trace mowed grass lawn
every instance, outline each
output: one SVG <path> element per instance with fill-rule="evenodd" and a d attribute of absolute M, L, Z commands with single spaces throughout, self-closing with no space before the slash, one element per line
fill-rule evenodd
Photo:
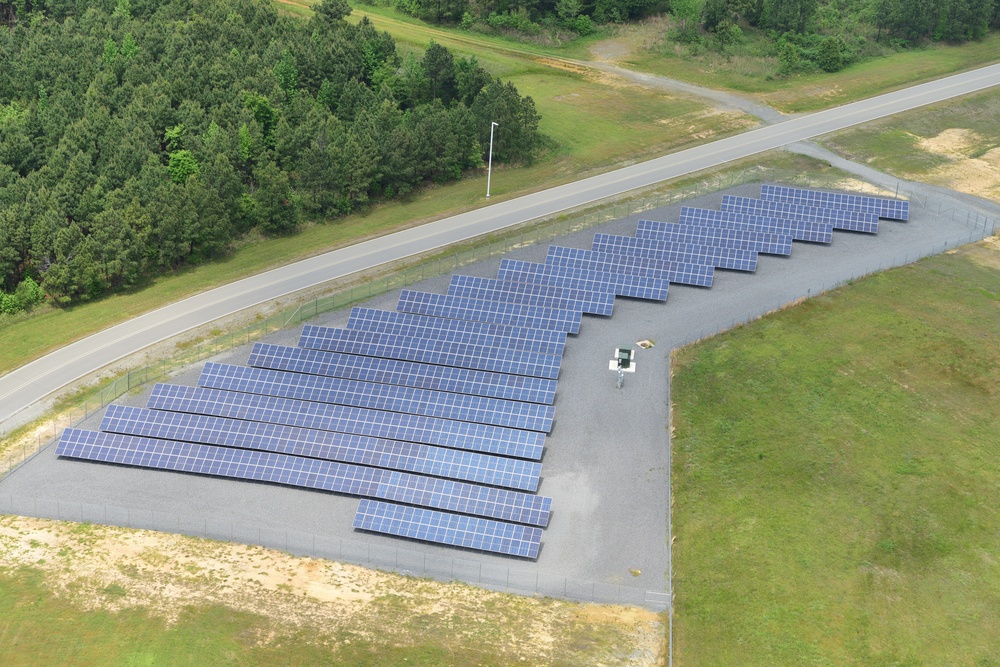
<path fill-rule="evenodd" d="M 676 353 L 673 385 L 676 612 L 676 658 L 679 665 L 969 665 L 1000 665 L 1000 286 L 1000 250 L 977 245 L 871 277 Z"/>

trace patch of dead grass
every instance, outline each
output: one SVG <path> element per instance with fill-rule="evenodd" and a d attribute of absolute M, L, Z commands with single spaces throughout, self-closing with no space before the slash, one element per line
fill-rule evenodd
<path fill-rule="evenodd" d="M 573 603 L 493 592 L 458 583 L 448 584 L 412 578 L 321 559 L 296 557 L 272 549 L 141 530 L 6 516 L 0 518 L 0 568 L 10 571 L 26 565 L 43 571 L 49 589 L 85 610 L 119 611 L 139 606 L 172 625 L 190 605 L 219 605 L 271 619 L 280 627 L 311 630 L 322 643 L 343 632 L 380 644 L 402 646 L 433 642 L 485 646 L 505 661 L 533 664 L 554 662 L 585 665 L 661 665 L 665 638 L 660 615 L 638 608 Z M 261 636 L 257 643 L 268 643 L 268 637 Z"/>

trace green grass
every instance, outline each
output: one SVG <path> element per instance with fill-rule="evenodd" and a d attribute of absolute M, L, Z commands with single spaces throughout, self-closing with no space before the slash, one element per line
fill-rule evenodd
<path fill-rule="evenodd" d="M 189 606 L 171 626 L 140 608 L 131 608 L 115 613 L 82 610 L 48 592 L 41 574 L 29 568 L 0 576 L 0 663 L 6 666 L 85 665 L 115 666 L 206 665 L 405 665 L 410 666 L 510 664 L 491 655 L 481 646 L 462 646 L 460 642 L 430 641 L 407 647 L 378 646 L 355 634 L 349 642 L 328 646 L 328 639 L 318 637 L 314 630 L 285 627 L 264 617 L 219 606 Z M 110 599 L 120 599 L 128 594 L 122 586 L 112 586 L 102 592 Z"/>
<path fill-rule="evenodd" d="M 919 146 L 919 139 L 933 138 L 948 128 L 970 130 L 978 135 L 977 140 L 965 148 L 965 153 L 954 157 L 978 158 L 1000 145 L 1000 126 L 996 123 L 1000 112 L 1000 91 L 989 90 L 971 96 L 912 111 L 824 137 L 823 144 L 833 150 L 853 159 L 866 159 L 872 166 L 904 178 L 918 178 L 927 176 L 932 169 L 948 162 L 948 157 L 926 151 Z"/>
<path fill-rule="evenodd" d="M 1000 271 L 997 253 L 978 246 L 868 278 L 678 352 L 673 383 L 676 612 L 677 664 L 702 665 L 1000 665 L 1000 410 L 997 385 L 1000 362 Z"/>
<path fill-rule="evenodd" d="M 997 62 L 1000 51 L 1000 34 L 994 33 L 980 41 L 959 45 L 938 44 L 904 51 L 856 64 L 836 73 L 799 74 L 784 78 L 767 77 L 768 68 L 754 58 L 725 58 L 714 53 L 695 58 L 673 53 L 668 47 L 636 52 L 626 60 L 625 65 L 631 68 L 716 88 L 749 94 L 784 112 L 797 113 L 828 108 L 962 71 Z"/>

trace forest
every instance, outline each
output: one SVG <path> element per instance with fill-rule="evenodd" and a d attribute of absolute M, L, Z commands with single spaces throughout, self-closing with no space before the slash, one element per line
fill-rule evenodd
<path fill-rule="evenodd" d="M 47 298 L 58 304 L 69 304 L 142 283 L 152 275 L 219 256 L 246 234 L 287 235 L 305 219 L 328 220 L 386 198 L 402 196 L 425 183 L 449 181 L 483 165 L 492 120 L 498 123 L 494 162 L 530 162 L 541 144 L 533 100 L 488 73 L 473 59 L 457 58 L 435 43 L 420 57 L 399 52 L 390 34 L 376 31 L 366 19 L 354 26 L 344 20 L 352 10 L 343 0 L 324 0 L 308 21 L 280 16 L 268 0 L 4 0 L 0 10 L 0 313 L 15 313 Z"/>

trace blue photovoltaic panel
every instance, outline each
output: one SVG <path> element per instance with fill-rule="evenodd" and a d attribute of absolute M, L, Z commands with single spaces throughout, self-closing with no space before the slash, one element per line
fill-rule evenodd
<path fill-rule="evenodd" d="M 844 208 L 866 213 L 871 213 L 883 218 L 904 221 L 909 220 L 909 201 L 891 198 L 883 198 L 852 194 L 801 189 L 775 185 L 762 185 L 761 199 L 805 204 L 824 208 L 833 207 Z"/>
<path fill-rule="evenodd" d="M 261 343 L 254 343 L 247 365 L 263 368 L 397 385 L 551 405 L 554 401 L 557 381 L 552 379 L 481 371 L 462 368 L 364 356 Z"/>
<path fill-rule="evenodd" d="M 551 430 L 555 407 L 540 404 L 497 399 L 314 375 L 207 362 L 197 384 L 203 387 L 389 411 L 547 432 Z"/>
<path fill-rule="evenodd" d="M 790 219 L 781 217 L 771 217 L 764 215 L 747 214 L 682 206 L 678 224 L 702 227 L 708 226 L 732 229 L 746 229 L 757 231 L 792 235 L 793 240 L 828 244 L 832 242 L 833 232 L 833 224 Z M 666 226 L 670 223 L 643 221 L 639 224 L 649 225 L 651 229 L 659 225 Z"/>
<path fill-rule="evenodd" d="M 116 405 L 108 406 L 100 427 L 101 431 L 137 436 L 257 450 L 393 469 L 529 491 L 537 491 L 541 465 L 537 462 L 407 442 L 264 423 Z"/>
<path fill-rule="evenodd" d="M 619 255 L 645 257 L 666 260 L 683 260 L 710 265 L 720 268 L 752 272 L 756 270 L 758 253 L 753 251 L 715 246 L 674 243 L 660 244 L 632 237 L 604 234 L 595 234 L 593 245 L 595 251 Z"/>
<path fill-rule="evenodd" d="M 790 255 L 793 240 L 792 235 L 761 232 L 743 229 L 730 229 L 719 227 L 683 225 L 675 224 L 664 227 L 653 228 L 642 225 L 647 221 L 640 220 L 636 235 L 639 239 L 658 241 L 677 241 L 685 243 L 705 243 L 710 239 L 712 245 L 730 248 L 745 249 L 767 254 Z"/>
<path fill-rule="evenodd" d="M 165 384 L 156 384 L 146 406 L 152 409 L 192 413 L 348 433 L 469 450 L 535 460 L 541 459 L 545 437 L 543 433 L 413 415 L 218 390 Z"/>
<path fill-rule="evenodd" d="M 557 330 L 569 333 L 579 333 L 582 316 L 582 312 L 515 304 L 487 301 L 403 289 L 397 307 L 398 311 L 458 319 L 484 321 L 517 326 Z"/>
<path fill-rule="evenodd" d="M 522 492 L 389 470 L 275 453 L 140 437 L 67 428 L 62 435 L 55 454 L 60 456 L 166 470 L 261 481 L 376 498 L 540 526 L 547 526 L 552 499 Z"/>
<path fill-rule="evenodd" d="M 455 274 L 452 278 L 448 293 L 454 296 L 518 303 L 570 310 L 578 310 L 584 313 L 609 316 L 613 314 L 614 294 L 607 292 L 588 292 L 535 283 L 505 282 L 493 279 Z"/>
<path fill-rule="evenodd" d="M 661 301 L 665 301 L 667 297 L 669 280 L 649 278 L 618 273 L 607 273 L 508 259 L 502 259 L 498 276 L 499 280 L 532 283 L 541 283 L 578 289 L 597 291 L 605 291 L 619 296 Z"/>
<path fill-rule="evenodd" d="M 300 347 L 337 352 L 452 366 L 495 372 L 557 379 L 562 356 L 548 355 L 518 350 L 514 350 L 436 340 L 398 336 L 361 331 L 306 325 L 299 341 Z"/>
<path fill-rule="evenodd" d="M 549 246 L 545 264 L 595 271 L 610 272 L 664 279 L 681 284 L 710 287 L 714 276 L 714 266 L 673 262 L 654 259 L 614 255 L 588 250 L 558 246 Z"/>
<path fill-rule="evenodd" d="M 357 529 L 448 545 L 534 559 L 538 556 L 542 532 L 540 528 L 448 513 L 433 510 L 362 499 L 352 526 Z"/>
<path fill-rule="evenodd" d="M 762 214 L 777 216 L 785 216 L 817 222 L 829 222 L 837 230 L 853 231 L 868 233 L 878 233 L 878 219 L 876 215 L 843 209 L 819 208 L 798 204 L 724 195 L 721 208 L 724 210 L 743 213 Z"/>
<path fill-rule="evenodd" d="M 457 342 L 466 342 L 482 345 L 520 349 L 547 354 L 561 355 L 564 350 L 567 333 L 559 331 L 508 326 L 469 320 L 459 320 L 359 307 L 353 307 L 346 328 L 413 337 L 437 338 Z"/>

